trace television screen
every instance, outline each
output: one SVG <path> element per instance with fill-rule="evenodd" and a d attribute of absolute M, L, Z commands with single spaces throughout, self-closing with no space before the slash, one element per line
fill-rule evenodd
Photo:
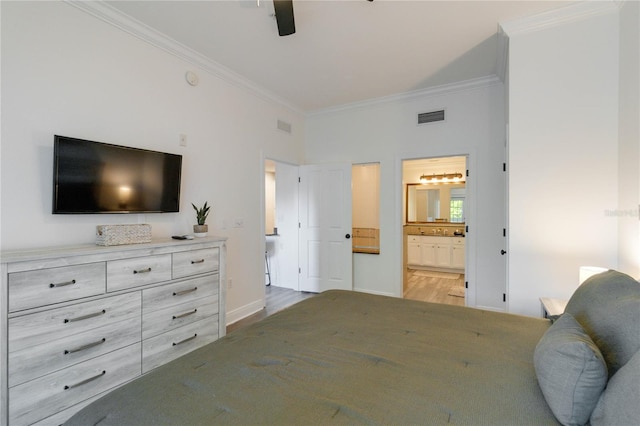
<path fill-rule="evenodd" d="M 55 135 L 54 143 L 53 214 L 131 213 L 168 212 L 179 212 L 179 203 L 182 155 L 178 155 L 77 139 Z"/>

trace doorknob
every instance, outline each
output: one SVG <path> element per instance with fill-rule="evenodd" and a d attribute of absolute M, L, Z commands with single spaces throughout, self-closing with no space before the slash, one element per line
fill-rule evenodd
<path fill-rule="evenodd" d="M 351 237 L 351 235 L 350 234 L 346 234 L 345 237 L 346 239 L 350 239 Z"/>
<path fill-rule="evenodd" d="M 502 250 L 501 251 L 501 255 L 505 255 L 507 253 L 504 249 Z"/>

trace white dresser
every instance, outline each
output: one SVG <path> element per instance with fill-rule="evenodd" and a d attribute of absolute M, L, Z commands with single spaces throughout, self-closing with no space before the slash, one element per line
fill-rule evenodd
<path fill-rule="evenodd" d="M 225 265 L 226 247 L 224 238 L 207 237 L 193 240 L 158 240 L 150 243 L 107 247 L 92 245 L 9 252 L 1 254 L 2 288 L 0 295 L 0 320 L 2 333 L 0 357 L 0 424 L 20 425 L 35 424 L 59 425 L 77 411 L 106 392 L 159 366 L 225 335 Z"/>

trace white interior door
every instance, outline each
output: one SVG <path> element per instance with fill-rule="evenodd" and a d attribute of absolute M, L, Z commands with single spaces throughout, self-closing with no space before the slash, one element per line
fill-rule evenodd
<path fill-rule="evenodd" d="M 271 266 L 272 282 L 276 286 L 299 290 L 298 258 L 299 228 L 298 211 L 299 207 L 298 194 L 299 187 L 298 180 L 299 166 L 287 164 L 280 162 L 275 162 L 276 176 L 276 192 L 275 196 L 276 200 L 275 224 L 278 229 L 278 236 L 273 238 L 276 249 L 271 258 Z"/>
<path fill-rule="evenodd" d="M 320 292 L 331 289 L 352 290 L 352 244 L 351 239 L 352 223 L 351 176 L 351 164 L 300 166 L 300 207 L 299 211 L 300 229 L 299 257 L 300 263 L 300 278 L 299 282 L 301 291 Z"/>

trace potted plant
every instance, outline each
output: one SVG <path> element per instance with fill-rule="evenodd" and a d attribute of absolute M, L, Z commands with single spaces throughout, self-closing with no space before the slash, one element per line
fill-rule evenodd
<path fill-rule="evenodd" d="M 194 227 L 194 233 L 196 237 L 202 237 L 206 236 L 208 231 L 208 227 L 205 223 L 210 210 L 210 205 L 209 207 L 206 201 L 203 206 L 199 208 L 192 203 L 193 208 L 196 212 L 196 217 L 197 223 Z"/>

